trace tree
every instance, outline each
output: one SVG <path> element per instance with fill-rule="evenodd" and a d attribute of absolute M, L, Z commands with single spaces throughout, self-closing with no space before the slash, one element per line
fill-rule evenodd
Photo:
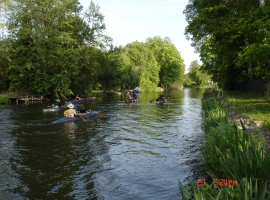
<path fill-rule="evenodd" d="M 153 53 L 157 62 L 160 67 L 159 78 L 161 87 L 166 88 L 167 86 L 177 82 L 183 83 L 184 72 L 185 64 L 184 66 L 184 61 L 181 57 L 179 52 L 168 37 L 163 39 L 160 37 L 156 37 L 152 38 L 147 38 L 146 42 L 149 48 Z"/>
<path fill-rule="evenodd" d="M 188 75 L 194 86 L 199 87 L 203 87 L 209 85 L 210 77 L 210 76 L 203 72 L 203 71 L 199 63 L 196 60 L 192 62 L 190 66 Z"/>
<path fill-rule="evenodd" d="M 70 87 L 76 85 L 76 79 L 82 78 L 83 71 L 86 67 L 85 60 L 90 61 L 80 53 L 87 52 L 83 47 L 89 29 L 80 16 L 82 8 L 77 0 L 49 0 L 45 2 L 41 2 L 37 0 L 27 1 L 15 0 L 9 23 L 12 41 L 12 51 L 10 51 L 11 64 L 8 70 L 9 78 L 11 82 L 10 90 L 17 90 L 24 89 L 29 92 L 39 94 L 58 97 L 62 93 L 66 95 L 74 94 Z M 91 79 L 91 69 L 87 68 L 88 75 Z M 85 88 L 81 88 L 78 90 L 85 90 Z M 89 86 L 89 81 L 85 85 Z"/>
<path fill-rule="evenodd" d="M 200 54 L 202 60 L 204 64 L 203 68 L 213 75 L 213 79 L 217 81 L 223 88 L 232 89 L 241 81 L 250 78 L 256 68 L 253 63 L 239 62 L 241 51 L 258 40 L 261 32 L 263 32 L 263 29 L 258 29 L 258 18 L 268 19 L 264 14 L 259 16 L 258 12 L 262 9 L 259 1 L 247 0 L 249 1 L 231 1 L 195 0 L 191 0 L 184 11 L 188 24 L 185 33 L 188 39 L 192 40 L 192 44 Z"/>
<path fill-rule="evenodd" d="M 86 36 L 85 40 L 86 44 L 94 47 L 98 47 L 102 49 L 107 48 L 105 47 L 110 47 L 112 43 L 112 39 L 104 34 L 106 27 L 104 21 L 104 15 L 100 12 L 100 8 L 97 4 L 96 6 L 92 0 L 91 0 L 90 4 L 87 10 L 85 11 L 84 16 L 84 20 L 87 25 L 87 29 L 88 33 Z"/>
<path fill-rule="evenodd" d="M 127 66 L 131 66 L 135 73 L 139 75 L 139 87 L 144 91 L 154 91 L 157 89 L 157 85 L 159 81 L 159 75 L 160 68 L 156 61 L 156 60 L 152 52 L 145 43 L 139 42 L 135 42 L 127 44 L 124 48 L 124 54 L 128 57 L 130 65 Z"/>
<path fill-rule="evenodd" d="M 4 41 L 0 41 L 0 90 L 2 89 L 6 90 L 8 86 L 7 83 L 7 77 L 6 72 L 9 65 L 9 62 L 7 53 L 6 49 L 8 48 L 8 41 L 6 40 L 2 40 Z"/>
<path fill-rule="evenodd" d="M 104 94 L 105 93 L 107 89 L 113 89 L 118 86 L 120 85 L 121 79 L 120 74 L 121 76 L 120 68 L 121 70 L 121 63 L 119 57 L 119 55 L 112 51 L 108 52 L 101 52 L 100 50 L 99 55 L 99 60 L 98 79 L 97 77 L 98 82 L 102 85 L 103 89 Z"/>

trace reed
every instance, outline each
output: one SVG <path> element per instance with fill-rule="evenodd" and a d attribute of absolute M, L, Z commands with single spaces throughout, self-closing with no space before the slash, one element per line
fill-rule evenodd
<path fill-rule="evenodd" d="M 190 183 L 187 190 L 179 181 L 179 189 L 183 199 L 233 199 L 237 200 L 244 199 L 257 199 L 261 200 L 270 197 L 269 191 L 267 189 L 270 178 L 270 151 L 266 152 L 264 150 L 264 138 L 259 133 L 255 136 L 247 131 L 241 120 L 242 130 L 239 130 L 236 125 L 227 120 L 227 105 L 222 99 L 210 98 L 203 98 L 204 122 L 203 124 L 206 136 L 206 142 L 201 148 L 208 178 L 221 178 L 231 180 L 237 180 L 239 184 L 235 186 L 218 187 L 214 185 L 214 181 L 201 187 L 195 186 L 194 182 Z"/>
<path fill-rule="evenodd" d="M 7 104 L 9 101 L 9 97 L 5 95 L 0 95 L 0 103 L 3 104 Z"/>

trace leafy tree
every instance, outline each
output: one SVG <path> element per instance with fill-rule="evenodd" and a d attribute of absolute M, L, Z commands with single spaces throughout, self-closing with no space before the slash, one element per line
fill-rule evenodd
<path fill-rule="evenodd" d="M 6 71 L 8 67 L 9 63 L 9 62 L 6 50 L 7 46 L 7 41 L 0 41 L 0 90 L 2 89 L 6 90 L 8 86 L 7 85 L 7 78 Z"/>
<path fill-rule="evenodd" d="M 135 68 L 134 68 L 132 64 L 129 56 L 127 51 L 124 51 L 124 48 L 121 46 L 114 48 L 115 53 L 119 54 L 119 58 L 121 63 L 121 91 L 128 89 L 134 88 L 138 86 L 139 84 L 140 77 L 140 72 Z"/>
<path fill-rule="evenodd" d="M 129 59 L 130 66 L 132 66 L 132 68 L 135 72 L 135 73 L 139 75 L 139 87 L 144 91 L 154 91 L 157 89 L 157 85 L 159 81 L 159 72 L 160 68 L 156 61 L 156 60 L 152 52 L 145 43 L 139 42 L 135 42 L 127 44 L 124 48 L 124 53 Z"/>
<path fill-rule="evenodd" d="M 260 37 L 260 33 L 262 33 L 266 30 L 259 26 L 262 21 L 257 19 L 267 19 L 266 15 L 263 14 L 259 16 L 258 12 L 264 9 L 260 6 L 260 2 L 251 0 L 246 1 L 242 0 L 238 1 L 231 1 L 195 0 L 191 0 L 184 11 L 188 24 L 185 33 L 188 39 L 192 40 L 192 44 L 200 54 L 204 64 L 203 68 L 213 75 L 213 80 L 216 80 L 222 87 L 230 89 L 234 88 L 241 81 L 252 77 L 257 68 L 253 63 L 243 59 L 238 59 L 243 55 L 242 50 L 248 48 L 249 45 L 257 42 Z"/>
<path fill-rule="evenodd" d="M 88 8 L 85 12 L 84 15 L 84 20 L 87 25 L 87 30 L 88 34 L 86 35 L 85 36 L 85 40 L 86 44 L 91 46 L 94 47 L 98 47 L 102 49 L 104 49 L 109 46 L 109 48 L 112 44 L 112 39 L 104 34 L 105 30 L 106 30 L 106 26 L 104 22 L 104 16 L 100 11 L 100 7 L 97 5 L 91 0 L 90 4 Z"/>
<path fill-rule="evenodd" d="M 29 1 L 16 0 L 10 17 L 14 21 L 9 21 L 11 36 L 13 40 L 12 47 L 13 49 L 10 53 L 11 61 L 11 65 L 8 70 L 11 83 L 10 90 L 25 89 L 32 93 L 58 96 L 60 92 L 68 95 L 72 93 L 69 87 L 71 82 L 70 78 L 78 74 L 78 69 L 77 65 L 79 54 L 78 47 L 84 41 L 80 38 L 80 34 L 84 28 L 83 23 L 79 16 L 80 12 L 82 8 L 79 4 L 77 0 L 49 0 L 45 2 L 41 2 L 37 0 Z"/>
<path fill-rule="evenodd" d="M 192 85 L 197 86 L 197 87 L 201 87 L 209 85 L 210 77 L 210 76 L 203 72 L 203 70 L 198 62 L 196 60 L 192 62 L 190 66 L 188 76 L 192 82 L 191 86 Z"/>
<path fill-rule="evenodd" d="M 98 69 L 100 65 L 99 60 L 100 52 L 101 51 L 96 48 L 90 46 L 86 46 L 84 45 L 79 49 L 78 64 L 78 76 L 70 77 L 71 81 L 70 88 L 72 90 L 74 94 L 84 95 L 88 95 L 91 91 L 92 87 L 93 88 L 97 81 L 98 71 Z"/>
<path fill-rule="evenodd" d="M 180 53 L 176 48 L 171 42 L 171 41 L 168 37 L 163 40 L 161 37 L 155 37 L 153 38 L 148 38 L 146 41 L 147 45 L 148 43 L 149 48 L 153 53 L 157 62 L 160 67 L 159 78 L 161 87 L 166 88 L 167 86 L 172 84 L 176 82 L 180 82 L 183 83 L 184 72 L 185 64 L 184 66 L 184 61 L 181 57 Z"/>
<path fill-rule="evenodd" d="M 103 15 L 99 12 L 99 8 L 91 1 L 90 5 L 84 16 L 86 18 L 81 18 L 82 7 L 77 0 L 49 0 L 45 2 L 41 2 L 37 0 L 30 1 L 14 0 L 13 5 L 9 19 L 9 29 L 12 40 L 12 51 L 10 51 L 11 64 L 8 69 L 8 75 L 11 82 L 10 89 L 15 90 L 25 89 L 29 92 L 33 93 L 58 97 L 60 93 L 68 96 L 75 93 L 86 94 L 93 86 L 98 77 L 100 63 L 100 50 L 105 50 L 106 47 L 111 45 L 111 39 L 103 34 L 105 27 Z"/>
<path fill-rule="evenodd" d="M 119 86 L 121 81 L 121 76 L 120 78 L 121 72 L 121 62 L 119 58 L 119 55 L 117 54 L 113 51 L 105 52 L 101 52 L 100 50 L 99 55 L 99 63 L 97 81 L 102 85 L 103 89 L 104 94 L 105 93 L 107 89 L 114 89 L 114 88 Z"/>
<path fill-rule="evenodd" d="M 184 81 L 183 85 L 186 87 L 192 87 L 192 86 L 194 83 L 191 79 L 188 74 L 185 74 L 184 77 Z"/>

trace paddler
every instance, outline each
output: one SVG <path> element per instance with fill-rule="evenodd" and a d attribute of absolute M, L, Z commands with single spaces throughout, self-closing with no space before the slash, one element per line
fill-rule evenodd
<path fill-rule="evenodd" d="M 78 116 L 78 114 L 76 110 L 74 109 L 74 105 L 71 103 L 66 106 L 70 109 L 64 111 L 64 117 L 69 118 L 75 118 L 73 117 Z"/>

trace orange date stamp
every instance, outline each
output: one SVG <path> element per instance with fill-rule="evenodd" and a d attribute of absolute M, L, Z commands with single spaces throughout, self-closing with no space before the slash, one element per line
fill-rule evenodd
<path fill-rule="evenodd" d="M 238 181 L 237 180 L 223 179 L 219 179 L 215 178 L 214 181 L 214 186 L 221 186 L 219 187 L 226 186 L 236 186 L 238 185 Z M 203 178 L 198 178 L 196 182 L 196 186 L 200 186 L 198 187 L 205 186 L 207 184 L 205 179 Z"/>

